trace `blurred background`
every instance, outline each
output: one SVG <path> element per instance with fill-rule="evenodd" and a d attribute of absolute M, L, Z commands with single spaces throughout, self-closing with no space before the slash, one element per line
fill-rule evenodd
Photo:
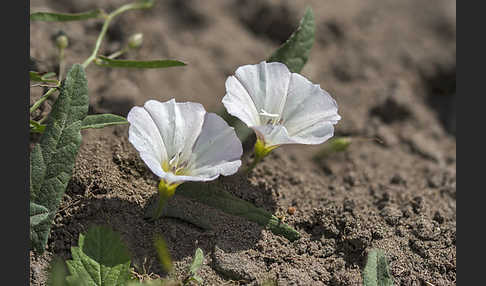
<path fill-rule="evenodd" d="M 158 70 L 128 70 L 106 69 L 91 65 L 88 71 L 92 113 L 109 112 L 125 116 L 133 105 L 140 105 L 150 98 L 164 101 L 174 97 L 179 101 L 200 101 L 208 110 L 215 111 L 222 107 L 220 102 L 225 92 L 224 83 L 227 76 L 233 73 L 238 66 L 257 63 L 267 58 L 295 29 L 307 6 L 313 7 L 316 21 L 316 39 L 309 60 L 301 73 L 312 81 L 319 84 L 336 98 L 343 118 L 338 129 L 342 134 L 365 133 L 371 119 L 389 122 L 401 120 L 410 113 L 417 113 L 422 124 L 437 119 L 448 133 L 455 134 L 456 14 L 455 0 L 415 1 L 346 0 L 340 1 L 289 1 L 265 0 L 197 1 L 159 0 L 152 9 L 128 12 L 115 19 L 109 29 L 101 50 L 106 56 L 119 50 L 133 33 L 144 33 L 144 42 L 141 49 L 120 58 L 151 59 L 167 58 L 185 61 L 188 66 Z M 30 53 L 36 68 L 41 71 L 57 70 L 57 51 L 52 39 L 60 29 L 70 38 L 70 47 L 66 50 L 67 64 L 81 62 L 89 56 L 102 24 L 101 20 L 90 20 L 85 22 L 57 23 L 32 22 L 30 27 L 31 37 Z M 111 11 L 127 2 L 122 0 L 84 1 L 53 1 L 41 0 L 31 2 L 31 11 L 79 12 L 99 8 Z M 35 89 L 31 101 L 38 97 L 42 91 Z M 433 111 L 424 113 L 424 107 Z"/>

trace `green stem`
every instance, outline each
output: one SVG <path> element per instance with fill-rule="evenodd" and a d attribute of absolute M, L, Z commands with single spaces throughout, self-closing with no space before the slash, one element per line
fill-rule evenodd
<path fill-rule="evenodd" d="M 255 156 L 255 157 L 251 163 L 248 167 L 246 171 L 248 173 L 250 173 L 255 167 L 258 163 L 262 161 L 263 157 L 259 156 L 258 157 L 256 153 Z"/>
<path fill-rule="evenodd" d="M 264 141 L 258 138 L 254 146 L 254 159 L 252 163 L 251 163 L 245 171 L 249 174 L 259 162 L 261 162 L 264 157 L 268 155 L 271 151 L 279 147 L 279 145 L 267 146 L 264 142 Z"/>
<path fill-rule="evenodd" d="M 106 16 L 105 21 L 102 27 L 102 29 L 98 37 L 96 42 L 95 47 L 91 55 L 84 61 L 82 65 L 85 70 L 91 62 L 96 59 L 99 50 L 104 37 L 107 31 L 109 25 L 112 20 L 117 16 L 127 11 L 131 10 L 149 8 L 153 6 L 153 1 L 143 0 L 145 1 L 138 1 L 134 3 L 127 4 L 122 6 Z"/>
<path fill-rule="evenodd" d="M 39 100 L 34 103 L 30 109 L 30 113 L 32 113 L 46 100 L 47 100 L 48 97 L 57 90 L 57 87 L 52 87 L 54 88 L 50 88 Z"/>
<path fill-rule="evenodd" d="M 101 31 L 98 37 L 96 42 L 95 47 L 91 55 L 84 61 L 82 65 L 85 70 L 87 67 L 96 57 L 101 45 L 101 43 L 107 31 L 109 25 L 112 19 L 112 17 L 108 15 L 104 23 Z"/>
<path fill-rule="evenodd" d="M 179 184 L 175 184 L 169 185 L 164 182 L 164 180 L 161 180 L 159 184 L 158 190 L 159 192 L 159 199 L 158 203 L 157 208 L 153 215 L 152 220 L 157 220 L 161 216 L 163 209 L 169 198 L 173 196 L 178 185 Z"/>
<path fill-rule="evenodd" d="M 114 59 L 120 56 L 129 50 L 128 48 L 124 48 L 124 49 L 118 51 L 108 56 L 107 58 Z"/>
<path fill-rule="evenodd" d="M 61 48 L 59 51 L 59 81 L 61 81 L 64 73 L 65 63 L 64 58 L 65 60 L 64 48 Z"/>

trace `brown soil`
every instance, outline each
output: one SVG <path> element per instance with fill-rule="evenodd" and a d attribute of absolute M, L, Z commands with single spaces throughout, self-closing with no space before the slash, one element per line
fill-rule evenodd
<path fill-rule="evenodd" d="M 132 33 L 143 32 L 145 41 L 141 50 L 128 56 L 134 58 L 172 58 L 186 61 L 189 66 L 160 70 L 115 70 L 90 66 L 87 70 L 90 94 L 90 112 L 126 115 L 130 108 L 151 99 L 202 102 L 209 111 L 219 110 L 224 92 L 224 80 L 240 65 L 257 63 L 269 56 L 296 26 L 307 4 L 314 9 L 317 30 L 316 41 L 302 74 L 319 84 L 336 98 L 342 119 L 336 127 L 336 135 L 355 137 L 348 151 L 316 160 L 315 155 L 323 146 L 284 146 L 273 152 L 249 178 L 239 175 L 220 179 L 230 192 L 275 214 L 285 216 L 285 222 L 297 229 L 303 237 L 292 243 L 248 220 L 226 214 L 177 195 L 169 203 L 211 221 L 213 230 L 206 230 L 180 219 L 165 218 L 152 224 L 143 219 L 146 206 L 155 199 L 157 180 L 144 164 L 128 141 L 127 126 L 83 131 L 83 141 L 73 176 L 53 226 L 46 253 L 42 255 L 31 254 L 31 285 L 44 285 L 48 263 L 55 256 L 70 259 L 70 247 L 77 245 L 78 235 L 93 224 L 105 224 L 119 232 L 131 251 L 136 272 L 165 276 L 158 263 L 152 243 L 154 233 L 162 233 L 165 237 L 176 266 L 175 277 L 183 278 L 196 248 L 201 246 L 206 256 L 200 275 L 207 285 L 258 284 L 267 279 L 276 279 L 280 285 L 360 285 L 367 252 L 373 248 L 385 249 L 396 285 L 456 285 L 456 148 L 455 129 L 456 1 L 361 1 L 278 1 L 274 0 L 218 1 L 159 1 L 153 9 L 141 12 L 128 12 L 113 22 L 102 50 L 106 55 L 117 50 Z M 68 65 L 87 59 L 101 26 L 98 20 L 57 24 L 32 22 L 30 52 L 38 71 L 57 70 L 56 50 L 51 39 L 61 28 L 70 38 L 70 46 L 67 51 Z M 46 1 L 31 3 L 31 11 L 48 10 L 78 12 L 100 7 L 109 11 L 127 1 Z M 31 89 L 31 103 L 43 92 L 38 86 Z M 287 211 L 289 206 L 296 209 L 291 216 Z M 41 112 L 50 110 L 47 103 Z"/>

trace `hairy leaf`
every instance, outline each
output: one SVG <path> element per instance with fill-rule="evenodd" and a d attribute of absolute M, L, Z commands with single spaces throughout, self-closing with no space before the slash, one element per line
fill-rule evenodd
<path fill-rule="evenodd" d="M 268 62 L 281 62 L 287 65 L 287 66 L 291 72 L 299 73 L 307 62 L 315 37 L 315 22 L 312 8 L 308 7 L 303 18 L 301 19 L 300 24 L 296 31 L 291 35 L 287 41 L 274 52 L 268 60 Z"/>
<path fill-rule="evenodd" d="M 59 22 L 74 21 L 85 20 L 93 18 L 103 18 L 104 13 L 100 8 L 95 10 L 79 13 L 64 13 L 42 12 L 38 12 L 30 14 L 30 21 L 38 21 Z"/>
<path fill-rule="evenodd" d="M 30 226 L 31 228 L 41 223 L 45 220 L 46 220 L 49 214 L 49 210 L 45 207 L 31 202 L 30 205 Z"/>
<path fill-rule="evenodd" d="M 97 65 L 105 67 L 126 68 L 165 68 L 179 66 L 185 66 L 186 64 L 180 61 L 174 60 L 157 60 L 143 61 L 131 60 L 111 59 L 107 57 L 102 56 L 98 56 L 98 58 L 94 61 Z"/>
<path fill-rule="evenodd" d="M 31 202 L 44 206 L 50 211 L 48 219 L 32 228 L 32 247 L 39 252 L 43 252 L 47 241 L 51 225 L 72 174 L 76 157 L 81 143 L 81 122 L 87 114 L 89 102 L 86 75 L 81 65 L 77 64 L 70 68 L 57 99 L 47 120 L 47 124 L 38 144 L 34 148 L 30 155 L 31 181 L 30 198 Z"/>
<path fill-rule="evenodd" d="M 86 116 L 82 122 L 82 129 L 95 128 L 101 128 L 114 125 L 124 124 L 128 124 L 128 121 L 124 117 L 112 114 L 97 114 L 95 115 L 90 115 Z"/>
<path fill-rule="evenodd" d="M 83 285 L 96 286 L 113 286 L 124 285 L 131 279 L 130 268 L 130 258 L 128 250 L 117 233 L 108 228 L 100 226 L 94 226 L 89 229 L 87 233 L 79 235 L 78 247 L 71 247 L 72 259 L 67 261 L 68 270 L 70 274 L 67 278 L 68 285 L 74 285 L 79 281 L 83 281 Z"/>
<path fill-rule="evenodd" d="M 393 286 L 393 279 L 389 271 L 388 265 L 385 254 L 382 250 L 378 249 L 372 249 L 368 254 L 367 262 L 365 267 L 363 271 L 363 282 L 364 286 Z"/>

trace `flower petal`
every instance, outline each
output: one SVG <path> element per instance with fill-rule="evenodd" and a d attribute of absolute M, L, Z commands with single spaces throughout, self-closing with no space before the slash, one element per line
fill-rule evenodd
<path fill-rule="evenodd" d="M 286 101 L 289 85 L 291 74 L 286 65 L 278 62 L 274 62 L 270 63 L 263 62 L 259 65 L 266 65 L 266 91 L 264 103 L 264 111 L 271 114 L 282 114 L 283 109 Z"/>
<path fill-rule="evenodd" d="M 227 79 L 225 84 L 226 88 L 226 95 L 223 97 L 222 102 L 226 109 L 228 113 L 238 118 L 242 121 L 248 126 L 254 126 L 260 124 L 260 117 L 252 98 L 242 84 L 237 78 L 233 76 L 229 76 Z"/>
<path fill-rule="evenodd" d="M 162 175 L 161 161 L 167 160 L 167 154 L 164 143 L 162 139 L 155 123 L 150 115 L 144 108 L 136 106 L 132 108 L 128 114 L 127 119 L 130 123 L 129 130 L 129 141 L 135 148 L 139 152 L 141 157 L 147 165 L 158 177 Z"/>
<path fill-rule="evenodd" d="M 193 156 L 191 162 L 191 175 L 195 175 L 214 178 L 220 174 L 225 175 L 235 174 L 241 164 L 240 158 L 243 152 L 241 143 L 237 136 L 233 128 L 229 126 L 221 117 L 213 113 L 207 113 L 205 117 L 201 133 L 194 146 L 193 151 Z"/>
<path fill-rule="evenodd" d="M 264 142 L 266 146 L 270 146 L 295 143 L 290 137 L 287 130 L 284 126 L 280 125 L 273 125 L 267 124 L 269 125 L 258 126 L 252 127 L 259 138 Z"/>
<path fill-rule="evenodd" d="M 166 148 L 169 160 L 179 153 L 181 161 L 190 157 L 192 147 L 201 131 L 205 112 L 204 108 L 201 104 L 192 102 L 176 103 L 174 99 L 165 102 L 161 102 L 154 100 L 150 100 L 145 103 L 144 107 L 153 119 L 159 131 Z"/>
<path fill-rule="evenodd" d="M 283 120 L 283 125 L 286 127 L 290 137 L 295 139 L 298 143 L 309 144 L 318 144 L 323 142 L 332 136 L 333 129 L 332 124 L 336 124 L 341 117 L 337 114 L 338 107 L 334 99 L 325 91 L 321 89 L 319 85 L 315 85 L 299 74 L 293 73 L 291 76 L 289 89 L 286 104 L 284 108 L 282 116 Z M 304 138 L 310 136 L 308 141 Z"/>
<path fill-rule="evenodd" d="M 268 63 L 264 62 L 254 65 L 246 65 L 238 68 L 235 73 L 235 77 L 240 82 L 255 104 L 256 110 L 258 113 L 262 112 L 262 108 L 266 113 L 275 114 L 281 114 L 284 105 L 291 74 L 287 67 L 284 64 L 276 62 Z"/>

